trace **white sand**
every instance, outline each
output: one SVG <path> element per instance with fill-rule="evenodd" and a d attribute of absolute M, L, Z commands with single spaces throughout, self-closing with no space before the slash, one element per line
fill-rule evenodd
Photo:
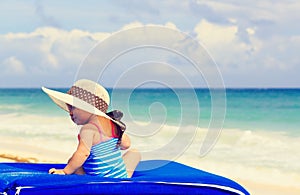
<path fill-rule="evenodd" d="M 4 139 L 0 144 L 0 162 L 28 162 L 35 163 L 39 162 L 60 163 L 65 163 L 71 154 L 55 151 L 49 150 L 51 149 L 40 148 L 32 145 L 21 143 L 15 140 Z M 267 183 L 257 182 L 257 178 L 249 179 L 239 178 L 234 176 L 228 178 L 232 179 L 241 185 L 251 193 L 249 194 L 260 195 L 270 195 L 268 194 L 277 195 L 283 195 L 287 194 L 292 195 L 300 195 L 300 187 L 291 186 L 291 187 L 283 185 L 274 185 Z M 220 174 L 217 169 L 216 171 L 206 169 L 204 164 L 203 170 L 207 170 L 207 171 L 228 177 L 228 175 Z"/>
<path fill-rule="evenodd" d="M 16 161 L 17 162 L 33 162 L 31 163 L 40 162 L 59 163 L 63 163 L 67 162 L 68 158 L 71 154 L 64 152 L 58 151 L 54 151 L 50 149 L 40 148 L 36 146 L 33 145 L 34 143 L 31 144 L 25 143 L 16 139 L 11 140 L 11 139 L 6 137 L 1 139 L 2 140 L 0 144 L 0 162 Z"/>

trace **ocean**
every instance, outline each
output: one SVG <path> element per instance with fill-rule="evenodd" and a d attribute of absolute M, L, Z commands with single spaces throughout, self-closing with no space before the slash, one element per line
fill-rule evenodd
<path fill-rule="evenodd" d="M 108 89 L 111 96 L 111 105 L 108 110 L 117 109 L 124 111 L 124 121 L 127 126 L 126 132 L 130 135 L 133 147 L 138 148 L 142 153 L 143 159 L 154 159 L 161 158 L 179 161 L 192 166 L 224 175 L 233 178 L 255 178 L 264 182 L 280 183 L 284 182 L 288 185 L 298 185 L 296 180 L 300 177 L 300 93 L 300 89 L 226 89 L 224 105 L 212 101 L 212 92 L 208 89 Z M 20 143 L 31 144 L 40 149 L 50 149 L 70 156 L 76 147 L 77 142 L 76 138 L 79 128 L 72 123 L 67 113 L 55 105 L 41 89 L 0 89 L 0 134 L 1 140 L 15 140 Z M 217 111 L 224 112 L 224 121 L 220 118 L 220 129 L 210 129 L 214 122 L 213 106 Z M 208 149 L 205 154 L 201 154 L 200 150 L 204 145 Z M 206 137 L 210 132 L 214 132 L 212 136 Z M 56 89 L 64 92 L 68 89 Z M 226 108 L 218 108 L 220 105 Z"/>

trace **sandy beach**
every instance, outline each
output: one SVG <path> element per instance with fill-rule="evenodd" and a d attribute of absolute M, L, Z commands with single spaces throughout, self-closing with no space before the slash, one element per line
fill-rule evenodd
<path fill-rule="evenodd" d="M 38 147 L 28 144 L 13 143 L 13 140 L 6 140 L 0 144 L 0 162 L 15 162 L 38 163 L 64 163 L 69 158 L 67 157 L 71 154 L 54 151 L 42 149 Z M 210 170 L 206 169 L 206 162 L 204 161 L 201 166 L 203 170 L 217 174 L 227 177 L 237 182 L 250 192 L 250 194 L 259 195 L 264 195 L 268 194 L 277 195 L 286 195 L 284 194 L 295 195 L 300 194 L 300 187 L 284 185 L 276 185 L 268 183 L 259 182 L 256 178 L 251 179 L 251 180 L 237 177 L 234 174 L 230 175 L 230 169 L 228 172 L 216 169 L 214 170 Z M 184 157 L 181 157 L 177 160 L 180 162 L 184 162 Z M 5 151 L 2 149 L 6 148 Z"/>
<path fill-rule="evenodd" d="M 0 162 L 16 162 L 37 163 L 63 163 L 67 161 L 68 157 L 70 154 L 43 148 L 38 147 L 28 143 L 20 143 L 18 139 L 16 139 L 12 140 L 12 139 L 8 137 L 6 137 L 1 140 L 3 140 L 0 144 Z"/>

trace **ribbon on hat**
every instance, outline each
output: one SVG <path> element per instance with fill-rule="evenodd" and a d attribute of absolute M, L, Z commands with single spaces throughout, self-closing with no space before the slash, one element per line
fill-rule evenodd
<path fill-rule="evenodd" d="M 82 88 L 76 86 L 72 86 L 67 93 L 68 94 L 78 98 L 90 104 L 95 107 L 99 110 L 103 112 L 103 113 L 107 113 L 106 112 L 108 108 L 108 105 L 103 99 L 88 91 Z"/>

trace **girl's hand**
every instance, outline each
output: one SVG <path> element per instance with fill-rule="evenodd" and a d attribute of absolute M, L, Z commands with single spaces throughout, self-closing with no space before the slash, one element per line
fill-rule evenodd
<path fill-rule="evenodd" d="M 65 171 L 64 173 L 63 169 L 58 169 L 52 168 L 49 170 L 49 174 L 54 174 L 65 175 Z"/>

